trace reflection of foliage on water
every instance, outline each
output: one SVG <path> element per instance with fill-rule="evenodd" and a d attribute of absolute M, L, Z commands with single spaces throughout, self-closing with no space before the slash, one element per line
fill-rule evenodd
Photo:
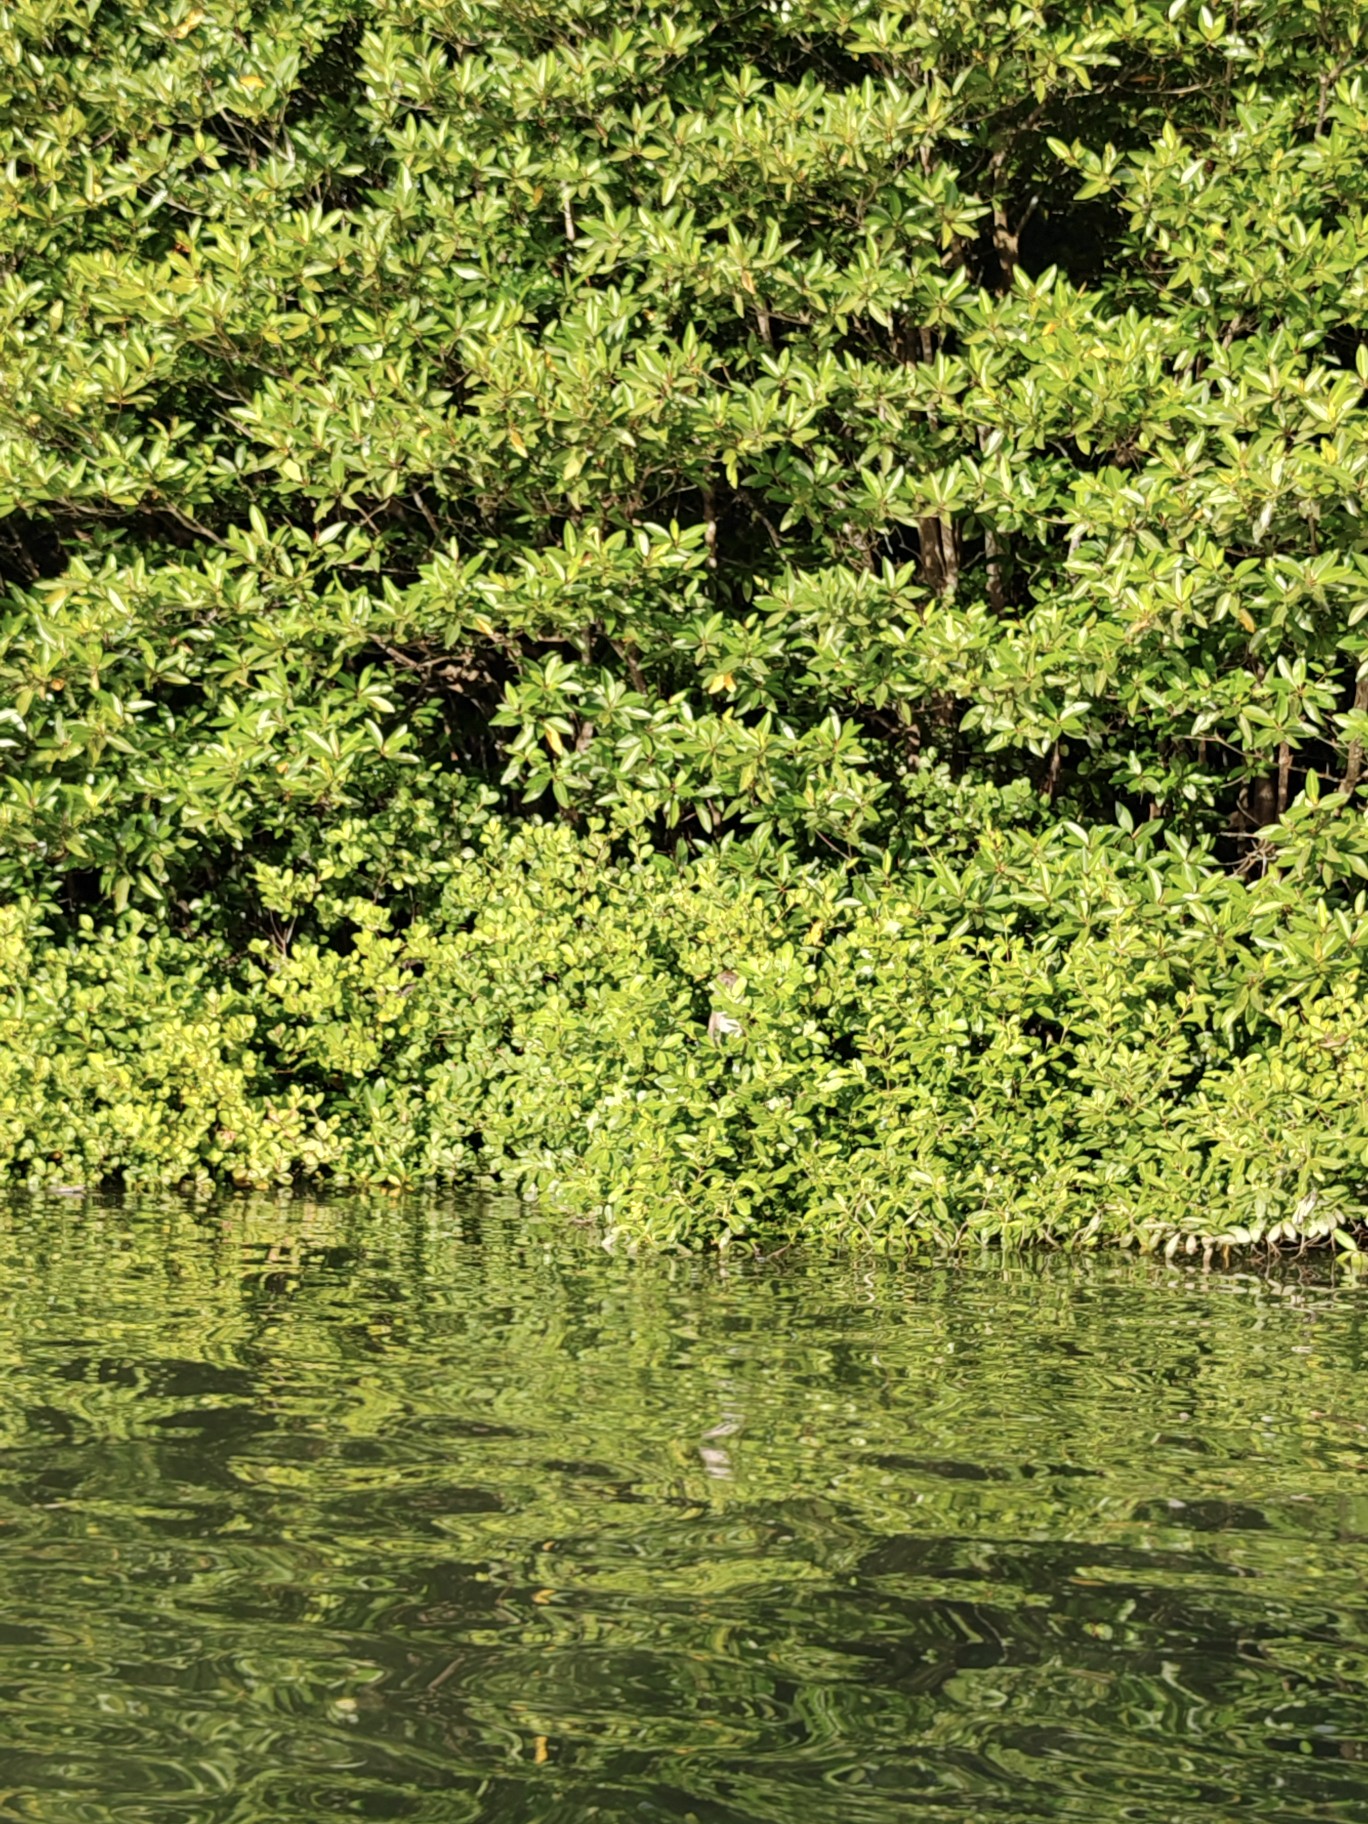
<path fill-rule="evenodd" d="M 1247 1817 L 1361 1819 L 1368 1624 L 1362 1603 L 1368 1431 L 1355 1399 L 1362 1358 L 1361 1292 L 1328 1284 L 1065 1262 L 958 1269 L 625 1260 L 502 1214 L 430 1205 L 239 1204 L 200 1211 L 165 1205 L 14 1207 L 0 1226 L 0 1618 L 0 1701 L 14 1720 L 0 1754 L 0 1818 L 274 1824 L 362 1817 L 432 1820 L 885 1820 L 914 1803 L 929 1817 L 1213 1817 L 1236 1795 Z"/>

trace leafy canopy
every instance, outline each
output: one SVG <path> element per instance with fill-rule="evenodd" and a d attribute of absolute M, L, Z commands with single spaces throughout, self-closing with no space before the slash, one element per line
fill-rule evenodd
<path fill-rule="evenodd" d="M 0 891 L 45 919 L 43 945 L 141 917 L 200 950 L 223 993 L 435 917 L 485 829 L 541 817 L 575 831 L 581 857 L 675 853 L 686 869 L 721 843 L 763 900 L 786 869 L 826 863 L 838 899 L 857 878 L 919 886 L 1017 839 L 1061 855 L 1090 832 L 1149 830 L 1136 852 L 1177 854 L 1215 906 L 1264 882 L 1281 944 L 1297 898 L 1354 928 L 1368 857 L 1358 792 L 1368 729 L 1368 548 L 1365 537 L 1368 246 L 1364 14 L 1356 0 L 1056 0 L 771 0 L 753 7 L 598 0 L 292 1 L 286 5 L 17 0 L 0 23 Z M 1264 1058 L 1233 963 L 1202 1014 Z M 1068 918 L 1049 891 L 1031 913 L 1031 942 L 1055 943 Z M 1256 961 L 1263 935 L 1239 913 L 1238 941 Z"/>

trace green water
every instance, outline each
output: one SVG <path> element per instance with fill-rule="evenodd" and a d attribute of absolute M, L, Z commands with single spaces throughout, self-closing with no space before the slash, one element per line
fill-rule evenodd
<path fill-rule="evenodd" d="M 611 1258 L 592 1243 L 454 1205 L 105 1206 L 56 1199 L 0 1212 L 0 1818 L 80 1824 L 320 1824 L 347 1819 L 880 1823 L 886 1820 L 1368 1820 L 1368 1403 L 1363 1399 L 1366 1292 L 1321 1276 L 1267 1278 L 1104 1263 L 956 1269 L 780 1261 L 736 1266 Z"/>

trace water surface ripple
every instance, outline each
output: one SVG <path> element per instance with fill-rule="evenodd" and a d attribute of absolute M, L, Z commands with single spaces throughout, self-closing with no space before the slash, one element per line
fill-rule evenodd
<path fill-rule="evenodd" d="M 1368 1823 L 1368 1404 L 1363 1400 L 1365 1291 L 1322 1275 L 1209 1274 L 1115 1261 L 954 1268 L 792 1260 L 732 1265 L 611 1258 L 585 1237 L 454 1204 L 100 1204 L 13 1201 L 0 1217 L 0 1819 L 79 1824 L 313 1824 L 360 1818 L 522 1824 L 671 1820 L 687 1824 L 885 1824 L 893 1819 Z"/>

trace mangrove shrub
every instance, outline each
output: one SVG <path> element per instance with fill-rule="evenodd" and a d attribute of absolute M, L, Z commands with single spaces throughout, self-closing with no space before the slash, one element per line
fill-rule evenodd
<path fill-rule="evenodd" d="M 1367 712 L 1368 91 L 1359 0 L 769 0 L 758 6 L 594 0 L 13 1 L 0 9 L 0 870 L 5 1046 L 0 1143 L 9 1170 L 33 1179 L 495 1178 L 638 1234 L 692 1241 L 755 1231 L 1022 1236 L 1350 1232 L 1366 1180 L 1362 982 Z"/>

